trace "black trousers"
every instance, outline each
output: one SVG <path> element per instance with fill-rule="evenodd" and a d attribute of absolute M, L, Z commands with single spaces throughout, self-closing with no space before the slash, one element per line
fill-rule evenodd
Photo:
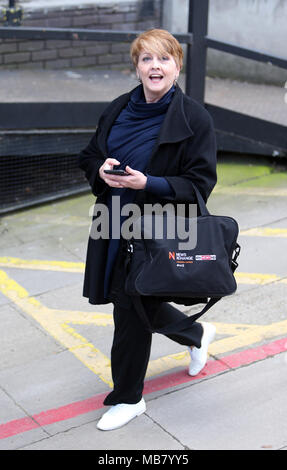
<path fill-rule="evenodd" d="M 114 334 L 111 352 L 111 365 L 114 388 L 104 401 L 104 405 L 115 405 L 121 403 L 135 404 L 141 400 L 146 372 L 148 365 L 150 355 L 152 340 L 152 333 L 145 326 L 134 306 L 131 297 L 125 294 L 124 289 L 125 276 L 123 255 L 119 254 L 114 270 L 111 285 L 111 299 L 114 305 L 113 315 L 114 317 Z M 150 322 L 155 328 L 159 328 L 187 317 L 183 313 L 167 302 L 156 301 L 150 298 L 142 297 L 143 303 Z M 195 321 L 190 328 L 179 333 L 166 335 L 170 339 L 182 345 L 200 347 L 203 330 L 202 325 Z"/>
<path fill-rule="evenodd" d="M 104 405 L 113 405 L 121 403 L 135 404 L 141 400 L 146 372 L 150 355 L 152 340 L 152 333 L 147 330 L 144 326 L 141 319 L 136 312 L 134 308 L 126 308 L 116 303 L 114 305 L 114 322 L 115 326 L 114 335 L 111 353 L 111 365 L 114 388 L 104 401 Z M 200 347 L 203 329 L 200 323 L 195 322 L 192 326 L 181 334 L 171 335 L 166 335 L 171 339 L 183 345 Z M 169 323 L 180 319 L 186 316 L 168 303 L 163 303 L 160 307 L 153 322 L 156 327 L 161 327 Z M 150 309 L 149 314 L 150 320 L 155 313 Z"/>

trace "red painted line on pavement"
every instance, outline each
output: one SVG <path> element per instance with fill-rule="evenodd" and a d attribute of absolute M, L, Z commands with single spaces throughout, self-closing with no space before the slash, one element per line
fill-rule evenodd
<path fill-rule="evenodd" d="M 106 397 L 108 393 L 103 393 L 105 394 L 100 394 L 85 400 L 73 403 L 63 406 L 59 408 L 49 410 L 33 416 L 33 419 L 41 426 L 52 424 L 59 421 L 63 421 L 74 417 L 83 414 L 102 408 L 104 406 L 103 403 L 104 398 Z"/>
<path fill-rule="evenodd" d="M 143 394 L 148 394 L 157 391 L 178 385 L 195 380 L 221 372 L 225 370 L 229 370 L 231 368 L 220 360 L 209 360 L 204 368 L 198 375 L 193 377 L 188 375 L 187 370 L 185 369 L 178 372 L 167 374 L 157 378 L 148 380 L 145 383 L 144 390 Z"/>
<path fill-rule="evenodd" d="M 25 417 L 20 419 L 14 420 L 7 423 L 3 424 L 0 425 L 0 439 L 4 439 L 12 436 L 18 434 L 40 427 L 37 423 L 33 421 L 33 419 L 29 417 Z"/>
<path fill-rule="evenodd" d="M 100 394 L 85 400 L 69 404 L 58 408 L 45 411 L 30 417 L 21 418 L 0 425 L 0 439 L 2 439 L 47 425 L 73 418 L 79 415 L 88 413 L 103 407 L 103 401 L 108 393 Z"/>
<path fill-rule="evenodd" d="M 257 361 L 262 360 L 282 352 L 287 351 L 287 337 L 255 348 L 248 349 L 225 357 L 221 359 L 228 367 L 233 368 L 237 368 L 243 365 L 247 365 Z"/>
<path fill-rule="evenodd" d="M 186 370 L 164 375 L 160 377 L 145 381 L 144 394 L 148 394 L 157 391 L 172 387 L 219 373 L 225 371 L 234 369 L 244 365 L 248 365 L 278 354 L 287 351 L 287 337 L 273 342 L 257 347 L 244 350 L 240 352 L 223 357 L 218 360 L 209 360 L 202 372 L 195 377 L 189 376 Z M 104 407 L 103 402 L 108 393 L 103 393 L 82 401 L 76 402 L 54 409 L 48 410 L 32 416 L 18 419 L 0 425 L 0 439 L 3 439 L 57 422 L 62 421 L 97 410 Z"/>

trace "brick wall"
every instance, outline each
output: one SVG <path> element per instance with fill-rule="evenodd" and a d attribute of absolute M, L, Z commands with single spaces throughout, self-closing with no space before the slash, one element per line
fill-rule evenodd
<path fill-rule="evenodd" d="M 56 69 L 90 67 L 94 66 L 98 69 L 115 69 L 126 68 L 130 66 L 129 44 L 116 42 L 102 42 L 74 40 L 49 40 L 45 41 L 35 40 L 28 40 L 0 39 L 0 69 Z M 65 7 L 60 9 L 26 10 L 23 4 L 24 12 L 23 26 L 40 27 L 81 28 L 121 30 L 142 30 L 160 26 L 161 9 L 161 0 L 136 0 L 117 4 L 115 0 L 108 5 L 103 5 L 84 7 Z"/>

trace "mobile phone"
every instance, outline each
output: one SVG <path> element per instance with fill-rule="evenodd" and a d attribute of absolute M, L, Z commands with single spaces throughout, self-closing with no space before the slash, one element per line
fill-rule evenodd
<path fill-rule="evenodd" d="M 119 169 L 115 169 L 109 170 L 107 169 L 103 171 L 107 174 L 122 176 L 126 176 L 130 174 L 125 171 L 126 170 Z"/>

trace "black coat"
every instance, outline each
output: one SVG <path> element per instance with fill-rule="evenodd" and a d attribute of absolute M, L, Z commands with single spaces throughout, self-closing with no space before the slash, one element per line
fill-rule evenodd
<path fill-rule="evenodd" d="M 216 183 L 216 150 L 215 135 L 212 120 L 205 108 L 183 93 L 181 89 L 177 86 L 160 130 L 157 141 L 146 169 L 146 173 L 155 176 L 165 176 L 174 191 L 174 198 L 164 200 L 144 190 L 138 190 L 134 202 L 141 206 L 145 203 L 154 204 L 158 202 L 162 204 L 171 203 L 184 203 L 188 204 L 196 202 L 194 194 L 193 185 L 197 187 L 206 201 Z M 98 170 L 108 156 L 106 143 L 109 132 L 116 118 L 129 101 L 131 91 L 119 97 L 109 104 L 99 121 L 97 130 L 87 147 L 79 155 L 79 166 L 85 173 L 93 193 L 97 198 L 97 203 L 106 204 L 106 197 L 109 187 L 98 175 Z M 108 244 L 108 240 L 102 239 L 95 240 L 89 236 L 86 263 L 83 296 L 88 297 L 91 304 L 103 304 L 108 302 L 104 297 L 104 278 Z"/>

